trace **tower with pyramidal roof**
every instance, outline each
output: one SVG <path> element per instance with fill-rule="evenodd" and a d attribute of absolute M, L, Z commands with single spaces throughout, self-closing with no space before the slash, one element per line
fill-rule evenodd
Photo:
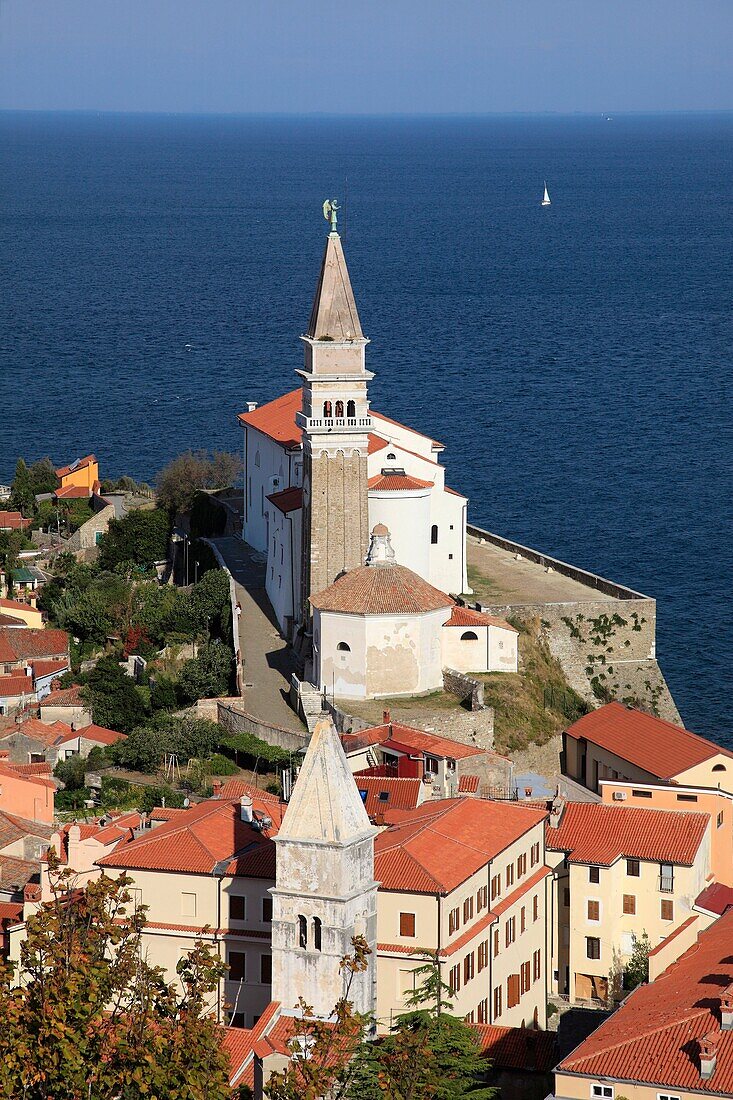
<path fill-rule="evenodd" d="M 297 423 L 302 430 L 303 460 L 302 600 L 301 619 L 307 629 L 310 619 L 309 596 L 326 589 L 341 573 L 363 564 L 369 541 L 367 453 L 371 425 L 367 384 L 373 376 L 365 367 L 365 350 L 368 340 L 363 336 L 340 237 L 332 219 L 307 332 L 302 338 L 305 346 L 304 368 L 297 372 L 302 378 L 302 411 L 297 414 Z"/>
<path fill-rule="evenodd" d="M 300 995 L 319 1017 L 328 1017 L 339 999 L 345 994 L 348 973 L 339 967 L 340 960 L 353 952 L 352 937 L 362 935 L 371 949 L 366 970 L 354 975 L 348 994 L 357 1012 L 374 1013 L 376 1009 L 376 936 L 377 884 L 374 879 L 374 838 L 378 830 L 371 825 L 339 739 L 330 718 L 317 723 L 275 843 L 277 847 L 276 886 L 272 891 L 273 903 L 272 936 L 272 999 L 280 1002 L 283 1014 L 293 1014 Z"/>

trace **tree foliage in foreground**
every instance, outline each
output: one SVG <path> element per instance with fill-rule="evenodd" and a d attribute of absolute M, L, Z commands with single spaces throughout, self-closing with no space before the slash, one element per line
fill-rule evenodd
<path fill-rule="evenodd" d="M 431 955 L 417 971 L 422 977 L 410 1002 L 427 1006 L 400 1015 L 390 1035 L 372 1042 L 367 1040 L 373 1021 L 354 1011 L 348 995 L 355 975 L 367 969 L 370 950 L 362 936 L 353 938 L 354 954 L 341 959 L 341 967 L 347 976 L 345 992 L 326 1021 L 314 1018 L 312 1008 L 300 1000 L 301 1017 L 295 1020 L 295 1035 L 290 1045 L 292 1058 L 286 1070 L 271 1074 L 266 1088 L 269 1100 L 399 1100 L 455 1100 L 465 1097 L 475 1100 L 493 1100 L 497 1090 L 483 1084 L 490 1064 L 481 1055 L 475 1030 L 451 1014 L 437 960 Z"/>
<path fill-rule="evenodd" d="M 218 1027 L 206 1010 L 207 997 L 215 990 L 225 966 L 201 943 L 177 963 L 178 983 L 166 983 L 162 970 L 146 964 L 139 939 L 145 916 L 132 906 L 126 877 L 113 880 L 103 876 L 80 890 L 73 890 L 73 874 L 52 869 L 53 900 L 28 920 L 26 941 L 21 945 L 20 986 L 11 986 L 12 968 L 4 968 L 0 993 L 0 1097 L 16 1100 L 148 1100 L 225 1100 L 229 1095 L 226 1057 L 221 1048 Z"/>
<path fill-rule="evenodd" d="M 227 452 L 215 452 L 210 455 L 204 451 L 193 452 L 189 450 L 173 459 L 157 476 L 157 498 L 159 505 L 173 515 L 189 511 L 199 490 L 210 490 L 226 488 L 235 484 L 241 474 L 242 463 L 238 456 Z"/>

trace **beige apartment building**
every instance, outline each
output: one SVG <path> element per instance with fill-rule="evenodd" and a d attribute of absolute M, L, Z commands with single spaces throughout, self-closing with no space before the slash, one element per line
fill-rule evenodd
<path fill-rule="evenodd" d="M 711 881 L 711 819 L 708 813 L 680 812 L 593 803 L 555 804 L 546 829 L 547 860 L 554 867 L 552 907 L 554 911 L 552 957 L 552 991 L 569 996 L 570 1000 L 610 1000 L 621 991 L 623 969 L 633 951 L 634 939 L 646 932 L 654 948 L 691 916 L 696 898 Z"/>
<path fill-rule="evenodd" d="M 405 1007 L 405 999 L 419 981 L 414 972 L 425 961 L 424 952 L 437 953 L 443 980 L 453 992 L 453 1012 L 472 1022 L 545 1028 L 548 989 L 546 955 L 549 869 L 545 863 L 544 836 L 545 812 L 534 807 L 471 798 L 429 802 L 404 815 L 400 824 L 380 833 L 375 842 L 375 876 L 379 883 L 377 930 L 377 1014 L 380 1026 L 386 1028 Z"/>
<path fill-rule="evenodd" d="M 568 1055 L 556 1068 L 554 1096 L 559 1100 L 663 1100 L 698 1100 L 702 1097 L 730 1097 L 733 1093 L 733 908 L 704 930 L 676 962 L 648 984 L 640 986 L 602 1025 Z"/>

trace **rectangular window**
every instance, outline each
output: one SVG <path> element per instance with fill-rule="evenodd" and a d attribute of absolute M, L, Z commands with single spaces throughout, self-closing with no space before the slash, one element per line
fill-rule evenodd
<path fill-rule="evenodd" d="M 272 920 L 272 911 L 273 903 L 271 897 L 266 897 L 262 899 L 262 923 L 270 923 Z"/>
<path fill-rule="evenodd" d="M 507 1008 L 514 1008 L 520 1001 L 520 974 L 511 974 L 507 980 Z"/>
<path fill-rule="evenodd" d="M 469 982 L 474 977 L 475 961 L 474 953 L 472 952 L 464 957 L 464 984 Z"/>
<path fill-rule="evenodd" d="M 539 896 L 535 895 L 533 899 L 533 921 L 537 921 L 539 918 Z"/>
<path fill-rule="evenodd" d="M 526 927 L 526 907 L 522 905 L 520 912 L 520 934 L 525 932 Z"/>
<path fill-rule="evenodd" d="M 268 954 L 260 956 L 260 982 L 263 984 L 271 984 L 272 978 L 272 956 Z"/>
<path fill-rule="evenodd" d="M 493 996 L 493 1014 L 495 1020 L 502 1015 L 502 986 L 494 987 Z"/>
<path fill-rule="evenodd" d="M 517 876 L 522 877 L 526 873 L 527 865 L 527 856 L 525 852 L 518 857 L 517 864 Z"/>
<path fill-rule="evenodd" d="M 245 898 L 241 896 L 231 895 L 229 898 L 229 918 L 233 921 L 245 921 Z"/>
<path fill-rule="evenodd" d="M 661 919 L 665 921 L 672 921 L 674 918 L 674 904 L 672 900 L 661 900 Z"/>
<path fill-rule="evenodd" d="M 401 937 L 415 938 L 415 914 L 411 913 L 401 912 L 399 918 L 399 933 Z"/>
<path fill-rule="evenodd" d="M 639 789 L 632 789 L 632 796 L 636 798 L 652 798 L 652 792 L 650 791 Z"/>
<path fill-rule="evenodd" d="M 570 904 L 570 890 L 568 886 L 563 889 L 563 905 L 568 908 Z"/>
<path fill-rule="evenodd" d="M 589 874 L 589 882 L 591 883 L 598 884 L 600 880 L 600 868 L 596 866 L 591 866 L 588 868 Z"/>
<path fill-rule="evenodd" d="M 516 940 L 516 918 L 513 916 L 507 919 L 505 927 L 505 941 L 507 947 Z"/>
<path fill-rule="evenodd" d="M 722 827 L 724 819 L 724 814 L 721 810 L 717 815 L 717 828 Z"/>
<path fill-rule="evenodd" d="M 691 794 L 677 794 L 675 799 L 679 802 L 692 802 L 696 803 L 698 800 L 698 796 Z"/>
<path fill-rule="evenodd" d="M 246 954 L 243 952 L 229 951 L 227 961 L 228 961 L 229 969 L 227 976 L 230 981 L 244 981 L 246 974 Z"/>
<path fill-rule="evenodd" d="M 613 1086 L 610 1086 L 598 1084 L 593 1084 L 591 1087 L 591 1097 L 595 1100 L 598 1098 L 601 1100 L 613 1100 L 614 1094 L 614 1090 Z"/>
<path fill-rule="evenodd" d="M 626 870 L 627 876 L 640 878 L 640 862 L 636 859 L 626 859 Z"/>
<path fill-rule="evenodd" d="M 635 915 L 636 911 L 636 899 L 635 895 L 623 894 L 623 913 L 627 915 Z"/>
<path fill-rule="evenodd" d="M 488 886 L 483 886 L 477 891 L 476 900 L 476 905 L 477 913 L 482 911 L 488 904 Z"/>
<path fill-rule="evenodd" d="M 457 907 L 449 912 L 449 934 L 453 934 L 460 926 L 460 909 Z"/>
<path fill-rule="evenodd" d="M 479 1004 L 477 1008 L 477 1022 L 483 1024 L 488 1024 L 488 998 L 484 998 Z"/>
<path fill-rule="evenodd" d="M 533 954 L 533 981 L 539 980 L 541 976 L 541 949 L 536 949 Z"/>
<path fill-rule="evenodd" d="M 491 898 L 493 902 L 501 893 L 501 877 L 499 873 L 491 878 Z"/>
<path fill-rule="evenodd" d="M 477 951 L 478 960 L 477 961 L 477 968 L 479 973 L 486 967 L 488 966 L 489 954 L 489 950 L 488 939 L 479 944 Z"/>
<path fill-rule="evenodd" d="M 182 892 L 181 897 L 181 916 L 195 917 L 197 908 L 197 895 L 193 893 Z"/>
<path fill-rule="evenodd" d="M 493 955 L 495 959 L 498 956 L 499 952 L 499 930 L 495 929 L 493 936 Z"/>
<path fill-rule="evenodd" d="M 508 890 L 513 884 L 514 882 L 514 867 L 513 863 L 506 866 L 506 886 Z"/>
<path fill-rule="evenodd" d="M 449 989 L 451 993 L 455 994 L 461 989 L 461 969 L 460 964 L 456 964 L 451 969 L 449 973 Z"/>
<path fill-rule="evenodd" d="M 533 866 L 539 863 L 540 857 L 540 844 L 541 843 L 537 842 L 532 845 L 530 858 L 531 860 L 531 865 Z"/>
<path fill-rule="evenodd" d="M 587 905 L 587 920 L 596 922 L 600 920 L 600 903 L 596 900 L 588 900 Z"/>
<path fill-rule="evenodd" d="M 468 923 L 473 917 L 473 909 L 474 903 L 473 894 L 464 900 L 463 907 L 463 918 L 464 924 Z"/>
<path fill-rule="evenodd" d="M 660 866 L 660 873 L 659 886 L 661 892 L 672 893 L 674 888 L 674 865 L 663 862 Z"/>
<path fill-rule="evenodd" d="M 595 960 L 600 960 L 601 954 L 600 939 L 597 937 L 586 937 L 586 955 L 588 959 Z"/>
<path fill-rule="evenodd" d="M 521 965 L 520 974 L 520 993 L 522 995 L 529 990 L 531 983 L 531 977 L 530 962 L 528 961 Z"/>
<path fill-rule="evenodd" d="M 466 1014 L 464 1018 L 464 1022 L 470 1025 L 475 1023 L 475 1014 L 473 1010 Z"/>
<path fill-rule="evenodd" d="M 680 1100 L 681 1097 L 668 1094 L 663 1094 L 659 1093 L 657 1096 L 657 1100 Z"/>

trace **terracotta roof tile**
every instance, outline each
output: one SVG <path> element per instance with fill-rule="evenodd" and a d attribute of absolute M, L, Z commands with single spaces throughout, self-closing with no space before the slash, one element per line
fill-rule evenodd
<path fill-rule="evenodd" d="M 459 777 L 458 789 L 458 793 L 473 794 L 478 792 L 479 784 L 479 775 L 464 774 Z"/>
<path fill-rule="evenodd" d="M 13 726 L 0 734 L 0 741 L 10 740 L 18 733 L 49 746 L 55 744 L 59 738 L 72 732 L 70 726 L 65 723 L 58 721 L 51 723 L 43 722 L 39 719 L 31 717 L 25 719 L 17 726 Z"/>
<path fill-rule="evenodd" d="M 53 770 L 51 764 L 46 762 L 30 763 L 9 763 L 6 765 L 21 776 L 42 776 L 50 777 Z"/>
<path fill-rule="evenodd" d="M 518 635 L 519 631 L 504 619 L 500 617 L 490 615 L 457 605 L 453 609 L 450 619 L 444 625 L 448 627 L 493 626 L 508 630 Z"/>
<path fill-rule="evenodd" d="M 54 494 L 57 500 L 84 499 L 90 498 L 91 490 L 85 486 L 77 486 L 71 485 L 56 490 Z"/>
<path fill-rule="evenodd" d="M 56 469 L 55 474 L 60 478 L 70 473 L 86 467 L 96 462 L 96 458 L 93 453 L 81 458 L 66 466 Z"/>
<path fill-rule="evenodd" d="M 34 694 L 34 687 L 32 678 L 21 673 L 20 674 L 0 675 L 0 697 L 8 698 Z"/>
<path fill-rule="evenodd" d="M 548 849 L 567 852 L 569 862 L 608 865 L 623 857 L 685 865 L 692 865 L 710 822 L 709 814 L 670 811 L 594 803 L 567 803 L 558 828 L 546 827 L 546 845 Z"/>
<path fill-rule="evenodd" d="M 30 523 L 30 520 L 24 518 L 19 511 L 0 510 L 0 530 L 15 530 L 22 529 Z"/>
<path fill-rule="evenodd" d="M 425 613 L 451 607 L 452 600 L 415 573 L 401 565 L 390 564 L 358 567 L 346 573 L 323 591 L 311 597 L 310 602 L 317 610 L 357 614 L 381 614 L 392 615 Z"/>
<path fill-rule="evenodd" d="M 675 1091 L 687 1090 L 712 1095 L 733 1093 L 733 1031 L 722 1031 L 720 1024 L 720 994 L 733 983 L 733 911 L 728 911 L 699 935 L 697 942 L 652 983 L 638 987 L 619 1009 L 559 1064 L 556 1073 L 567 1072 L 595 1078 L 644 1083 Z M 698 1041 L 712 1033 L 717 1041 L 717 1060 L 714 1074 L 710 1080 L 701 1080 Z"/>
<path fill-rule="evenodd" d="M 40 873 L 40 863 L 36 861 L 31 861 L 0 855 L 0 881 L 3 891 L 21 891 L 29 881 Z"/>
<path fill-rule="evenodd" d="M 114 744 L 120 740 L 126 739 L 127 735 L 91 723 L 59 738 L 55 743 L 59 745 L 71 740 L 78 738 L 82 738 L 104 746 Z"/>
<path fill-rule="evenodd" d="M 0 608 L 7 610 L 17 610 L 25 612 L 30 611 L 35 611 L 38 609 L 33 607 L 29 603 L 25 601 L 4 598 L 0 600 Z"/>
<path fill-rule="evenodd" d="M 5 613 L 0 612 L 0 627 L 22 628 L 26 626 L 25 621 L 21 619 Z"/>
<path fill-rule="evenodd" d="M 258 799 L 264 801 L 280 804 L 280 797 L 238 777 L 232 777 L 225 782 L 219 794 L 219 799 L 239 799 L 244 795 L 248 795 L 254 799 Z"/>
<path fill-rule="evenodd" d="M 432 488 L 434 483 L 403 474 L 386 474 L 382 473 L 368 479 L 368 489 L 375 491 L 385 491 L 396 492 Z"/>
<path fill-rule="evenodd" d="M 85 706 L 81 693 L 81 685 L 73 685 L 68 688 L 52 691 L 38 703 L 41 708 L 53 706 L 80 707 Z"/>
<path fill-rule="evenodd" d="M 302 508 L 302 487 L 292 486 L 281 491 L 270 495 L 266 498 L 272 503 L 282 512 L 286 514 Z"/>
<path fill-rule="evenodd" d="M 0 922 L 4 928 L 12 924 L 21 922 L 23 915 L 23 903 L 0 902 Z"/>
<path fill-rule="evenodd" d="M 417 806 L 421 794 L 422 782 L 419 778 L 405 778 L 370 776 L 363 773 L 355 776 L 356 784 L 370 818 L 380 815 L 385 815 L 385 820 L 389 820 L 389 814 L 392 809 L 412 809 Z"/>
<path fill-rule="evenodd" d="M 479 1038 L 482 1054 L 491 1060 L 492 1068 L 541 1072 L 545 1073 L 550 1072 L 555 1063 L 555 1033 L 523 1028 L 500 1027 L 495 1025 L 478 1024 L 473 1026 Z"/>
<path fill-rule="evenodd" d="M 375 876 L 385 889 L 418 892 L 449 892 L 546 817 L 544 812 L 512 803 L 463 798 L 428 802 L 406 815 L 402 822 L 379 834 L 375 840 Z"/>
<path fill-rule="evenodd" d="M 721 916 L 728 908 L 733 905 L 733 887 L 715 882 L 703 890 L 695 900 L 695 907 Z"/>
<path fill-rule="evenodd" d="M 609 751 L 658 778 L 670 779 L 682 772 L 719 754 L 733 758 L 732 752 L 679 726 L 616 702 L 611 702 L 582 717 L 567 730 L 568 735 L 578 739 L 583 738 Z"/>
<path fill-rule="evenodd" d="M 39 659 L 31 659 L 29 662 L 33 670 L 34 679 L 44 678 L 49 675 L 60 674 L 69 669 L 69 662 L 67 658 L 45 660 Z"/>
<path fill-rule="evenodd" d="M 11 660 L 15 661 L 34 658 L 49 658 L 59 656 L 68 657 L 69 647 L 69 636 L 64 630 L 49 628 L 26 628 L 21 630 L 14 628 L 0 628 L 0 661 Z M 8 651 L 12 656 L 5 656 Z"/>

